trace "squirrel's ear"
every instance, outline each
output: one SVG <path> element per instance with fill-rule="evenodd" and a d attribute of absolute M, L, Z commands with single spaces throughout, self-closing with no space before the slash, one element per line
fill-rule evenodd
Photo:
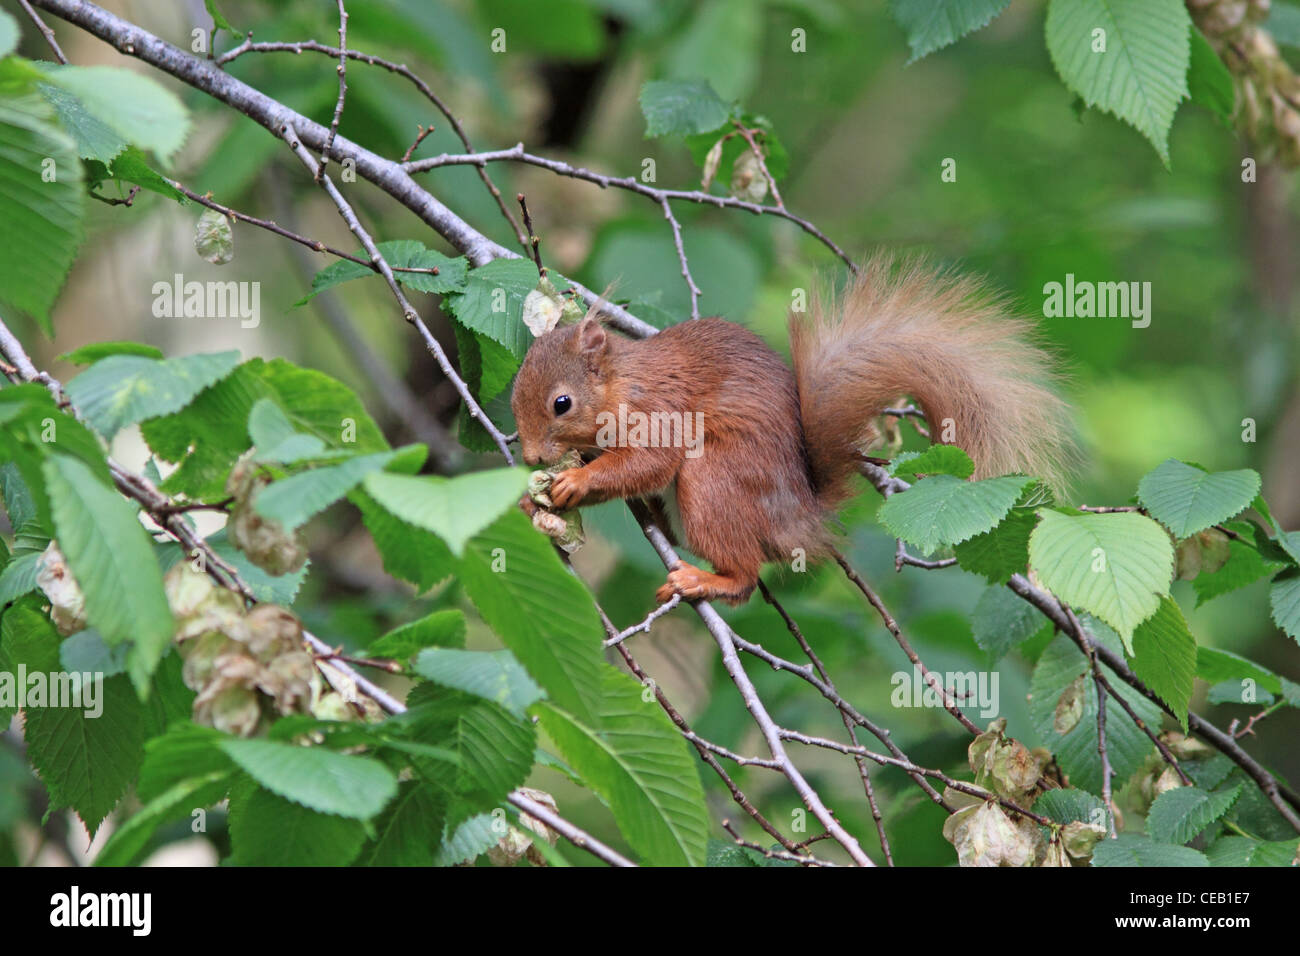
<path fill-rule="evenodd" d="M 579 322 L 577 335 L 579 347 L 584 356 L 591 358 L 604 351 L 607 339 L 605 330 L 598 320 L 589 316 Z"/>

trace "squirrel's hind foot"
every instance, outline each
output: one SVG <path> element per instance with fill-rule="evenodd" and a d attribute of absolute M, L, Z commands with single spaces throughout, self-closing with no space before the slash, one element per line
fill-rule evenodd
<path fill-rule="evenodd" d="M 669 572 L 668 581 L 656 591 L 656 599 L 660 604 L 669 601 L 675 593 L 687 600 L 722 600 L 734 605 L 744 603 L 756 588 L 756 580 L 705 571 L 682 561 L 677 568 Z"/>

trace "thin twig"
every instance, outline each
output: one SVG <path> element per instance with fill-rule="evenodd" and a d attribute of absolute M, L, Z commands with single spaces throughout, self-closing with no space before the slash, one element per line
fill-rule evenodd
<path fill-rule="evenodd" d="M 674 594 L 670 600 L 660 605 L 648 614 L 646 618 L 634 625 L 609 637 L 604 641 L 603 646 L 607 648 L 619 644 L 635 634 L 640 633 L 649 633 L 653 621 L 669 612 L 680 604 L 681 600 L 680 595 Z"/>
<path fill-rule="evenodd" d="M 343 56 L 385 69 L 410 81 L 446 118 L 467 152 L 473 152 L 474 148 L 462 124 L 429 85 L 406 66 L 383 58 L 353 50 L 341 50 L 313 41 L 253 43 L 251 30 L 244 42 L 216 59 L 216 64 L 221 67 L 246 53 L 292 52 L 299 55 L 304 52 L 314 52 L 333 57 Z M 522 247 L 527 248 L 526 237 L 506 204 L 500 191 L 484 167 L 479 167 L 478 174 Z"/>
<path fill-rule="evenodd" d="M 491 421 L 470 392 L 469 388 L 453 367 L 442 346 L 429 330 L 398 284 L 391 268 L 371 237 L 361 224 L 354 210 L 327 175 L 319 171 L 318 165 L 292 127 L 285 125 L 282 135 L 295 153 L 330 197 L 350 230 L 356 236 L 387 283 L 402 312 L 403 317 L 416 328 L 445 375 L 455 386 L 470 413 L 488 432 L 509 464 L 514 465 L 514 459 L 503 434 Z"/>
<path fill-rule="evenodd" d="M 532 258 L 541 278 L 545 279 L 547 275 L 547 270 L 540 257 L 540 240 L 534 228 L 524 193 L 517 193 L 516 199 L 520 207 L 529 242 Z"/>
<path fill-rule="evenodd" d="M 212 200 L 209 194 L 199 194 L 176 180 L 167 180 L 171 186 L 193 201 L 233 219 L 245 222 L 318 252 L 323 252 L 362 266 L 380 275 L 380 271 L 374 263 L 364 258 L 343 251 L 319 241 L 297 233 L 280 225 L 274 220 L 263 219 L 240 211 Z M 399 267 L 392 267 L 393 272 L 433 275 L 441 274 L 438 267 Z"/>
<path fill-rule="evenodd" d="M 404 153 L 401 161 L 405 162 L 409 161 L 413 153 L 424 139 L 435 130 L 432 123 L 427 127 L 417 124 L 417 136 Z"/>
<path fill-rule="evenodd" d="M 844 251 L 812 223 L 779 206 L 767 206 L 729 197 L 718 196 L 701 191 L 665 190 L 649 186 L 632 177 L 612 177 L 526 152 L 522 142 L 509 149 L 461 154 L 446 154 L 401 164 L 408 173 L 418 173 L 449 165 L 469 165 L 481 167 L 493 162 L 519 162 L 544 168 L 559 175 L 590 181 L 604 187 L 620 188 L 643 195 L 659 203 L 666 201 L 685 201 L 725 208 L 739 209 L 757 215 L 774 215 L 794 223 L 833 252 L 857 275 L 858 266 Z"/>
<path fill-rule="evenodd" d="M 881 618 L 887 629 L 926 682 L 942 699 L 944 708 L 974 736 L 981 732 L 961 711 L 954 697 L 942 683 L 924 664 L 909 642 L 903 635 L 899 626 L 880 598 L 861 576 L 851 566 L 842 554 L 835 552 L 834 557 L 850 581 L 858 587 Z"/>
<path fill-rule="evenodd" d="M 317 181 L 325 171 L 344 108 L 347 89 L 346 77 L 347 51 L 346 35 L 349 16 L 345 8 L 344 0 L 337 0 L 339 20 L 338 32 L 339 36 L 339 55 L 336 69 L 338 76 L 338 95 L 327 138 L 321 152 L 317 174 Z"/>
<path fill-rule="evenodd" d="M 853 836 L 846 831 L 822 801 L 786 752 L 779 729 L 770 716 L 746 672 L 737 652 L 736 635 L 708 602 L 691 602 L 720 649 L 724 666 L 763 735 L 773 759 L 781 765 L 782 771 L 810 811 L 859 866 L 875 866 Z M 642 504 L 628 502 L 645 535 L 669 571 L 677 567 L 680 561 L 664 534 L 653 521 Z"/>
<path fill-rule="evenodd" d="M 132 206 L 135 198 L 139 192 L 141 187 L 137 185 L 132 185 L 126 197 L 122 198 L 107 197 L 93 191 L 89 191 L 88 195 L 93 199 L 110 206 L 124 206 L 128 207 Z"/>
<path fill-rule="evenodd" d="M 761 853 L 765 858 L 794 862 L 804 866 L 821 867 L 834 867 L 838 865 L 830 861 L 822 860 L 811 855 L 787 850 L 774 850 L 746 840 L 741 837 L 731 825 L 729 820 L 724 819 L 721 823 L 722 827 L 731 835 L 737 845 Z"/>
<path fill-rule="evenodd" d="M 58 63 L 66 65 L 68 61 L 60 47 L 51 28 L 47 26 L 43 20 L 27 0 L 19 0 L 19 4 L 43 35 Z"/>
<path fill-rule="evenodd" d="M 533 817 L 563 836 L 575 846 L 587 852 L 612 866 L 621 867 L 636 867 L 634 863 L 593 836 L 570 822 L 549 808 L 518 790 L 513 790 L 507 798 L 511 804 Z"/>
<path fill-rule="evenodd" d="M 681 269 L 681 273 L 687 286 L 690 297 L 690 318 L 695 319 L 701 318 L 698 301 L 702 292 L 696 284 L 690 269 L 685 251 L 680 224 L 673 213 L 669 199 L 661 196 L 659 203 L 664 215 L 672 230 L 675 249 Z"/>
<path fill-rule="evenodd" d="M 808 657 L 822 679 L 830 689 L 834 691 L 834 685 L 829 673 L 793 618 L 775 597 L 760 577 L 759 588 L 765 601 L 777 611 L 789 631 Z M 853 755 L 888 867 L 894 865 L 891 848 L 865 759 L 862 755 Z M 853 745 L 858 747 L 859 743 L 854 724 L 847 714 L 837 708 L 839 715 Z"/>

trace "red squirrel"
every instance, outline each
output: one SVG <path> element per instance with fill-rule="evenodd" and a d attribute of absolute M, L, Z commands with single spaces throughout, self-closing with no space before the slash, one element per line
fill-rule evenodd
<path fill-rule="evenodd" d="M 719 599 L 739 605 L 752 595 L 763 563 L 825 556 L 834 544 L 827 522 L 851 493 L 850 478 L 879 434 L 873 420 L 902 395 L 915 397 L 936 438 L 963 447 L 976 464 L 975 478 L 1021 471 L 1058 485 L 1062 462 L 1069 458 L 1067 408 L 1056 392 L 1052 359 L 1033 342 L 1031 322 L 1011 317 L 977 280 L 881 257 L 867 264 L 835 303 L 814 298 L 807 313 L 791 312 L 789 326 L 793 371 L 756 334 L 720 317 L 685 321 L 642 340 L 627 339 L 608 331 L 595 315 L 540 335 L 529 349 L 516 380 L 511 399 L 525 463 L 553 462 L 575 448 L 588 462 L 556 474 L 548 494 L 558 509 L 622 498 L 657 496 L 674 488 L 681 527 L 690 550 L 714 564 L 712 573 L 682 562 L 658 590 L 656 599 Z M 614 441 L 609 422 L 659 414 L 662 421 L 689 414 L 702 428 L 702 445 L 692 450 L 680 442 Z"/>

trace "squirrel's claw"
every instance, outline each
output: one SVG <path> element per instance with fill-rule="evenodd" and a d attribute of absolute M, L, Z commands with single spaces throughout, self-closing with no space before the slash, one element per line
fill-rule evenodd
<path fill-rule="evenodd" d="M 586 476 L 582 468 L 570 468 L 556 474 L 551 484 L 549 495 L 556 509 L 563 510 L 577 506 L 586 495 L 588 490 Z"/>

